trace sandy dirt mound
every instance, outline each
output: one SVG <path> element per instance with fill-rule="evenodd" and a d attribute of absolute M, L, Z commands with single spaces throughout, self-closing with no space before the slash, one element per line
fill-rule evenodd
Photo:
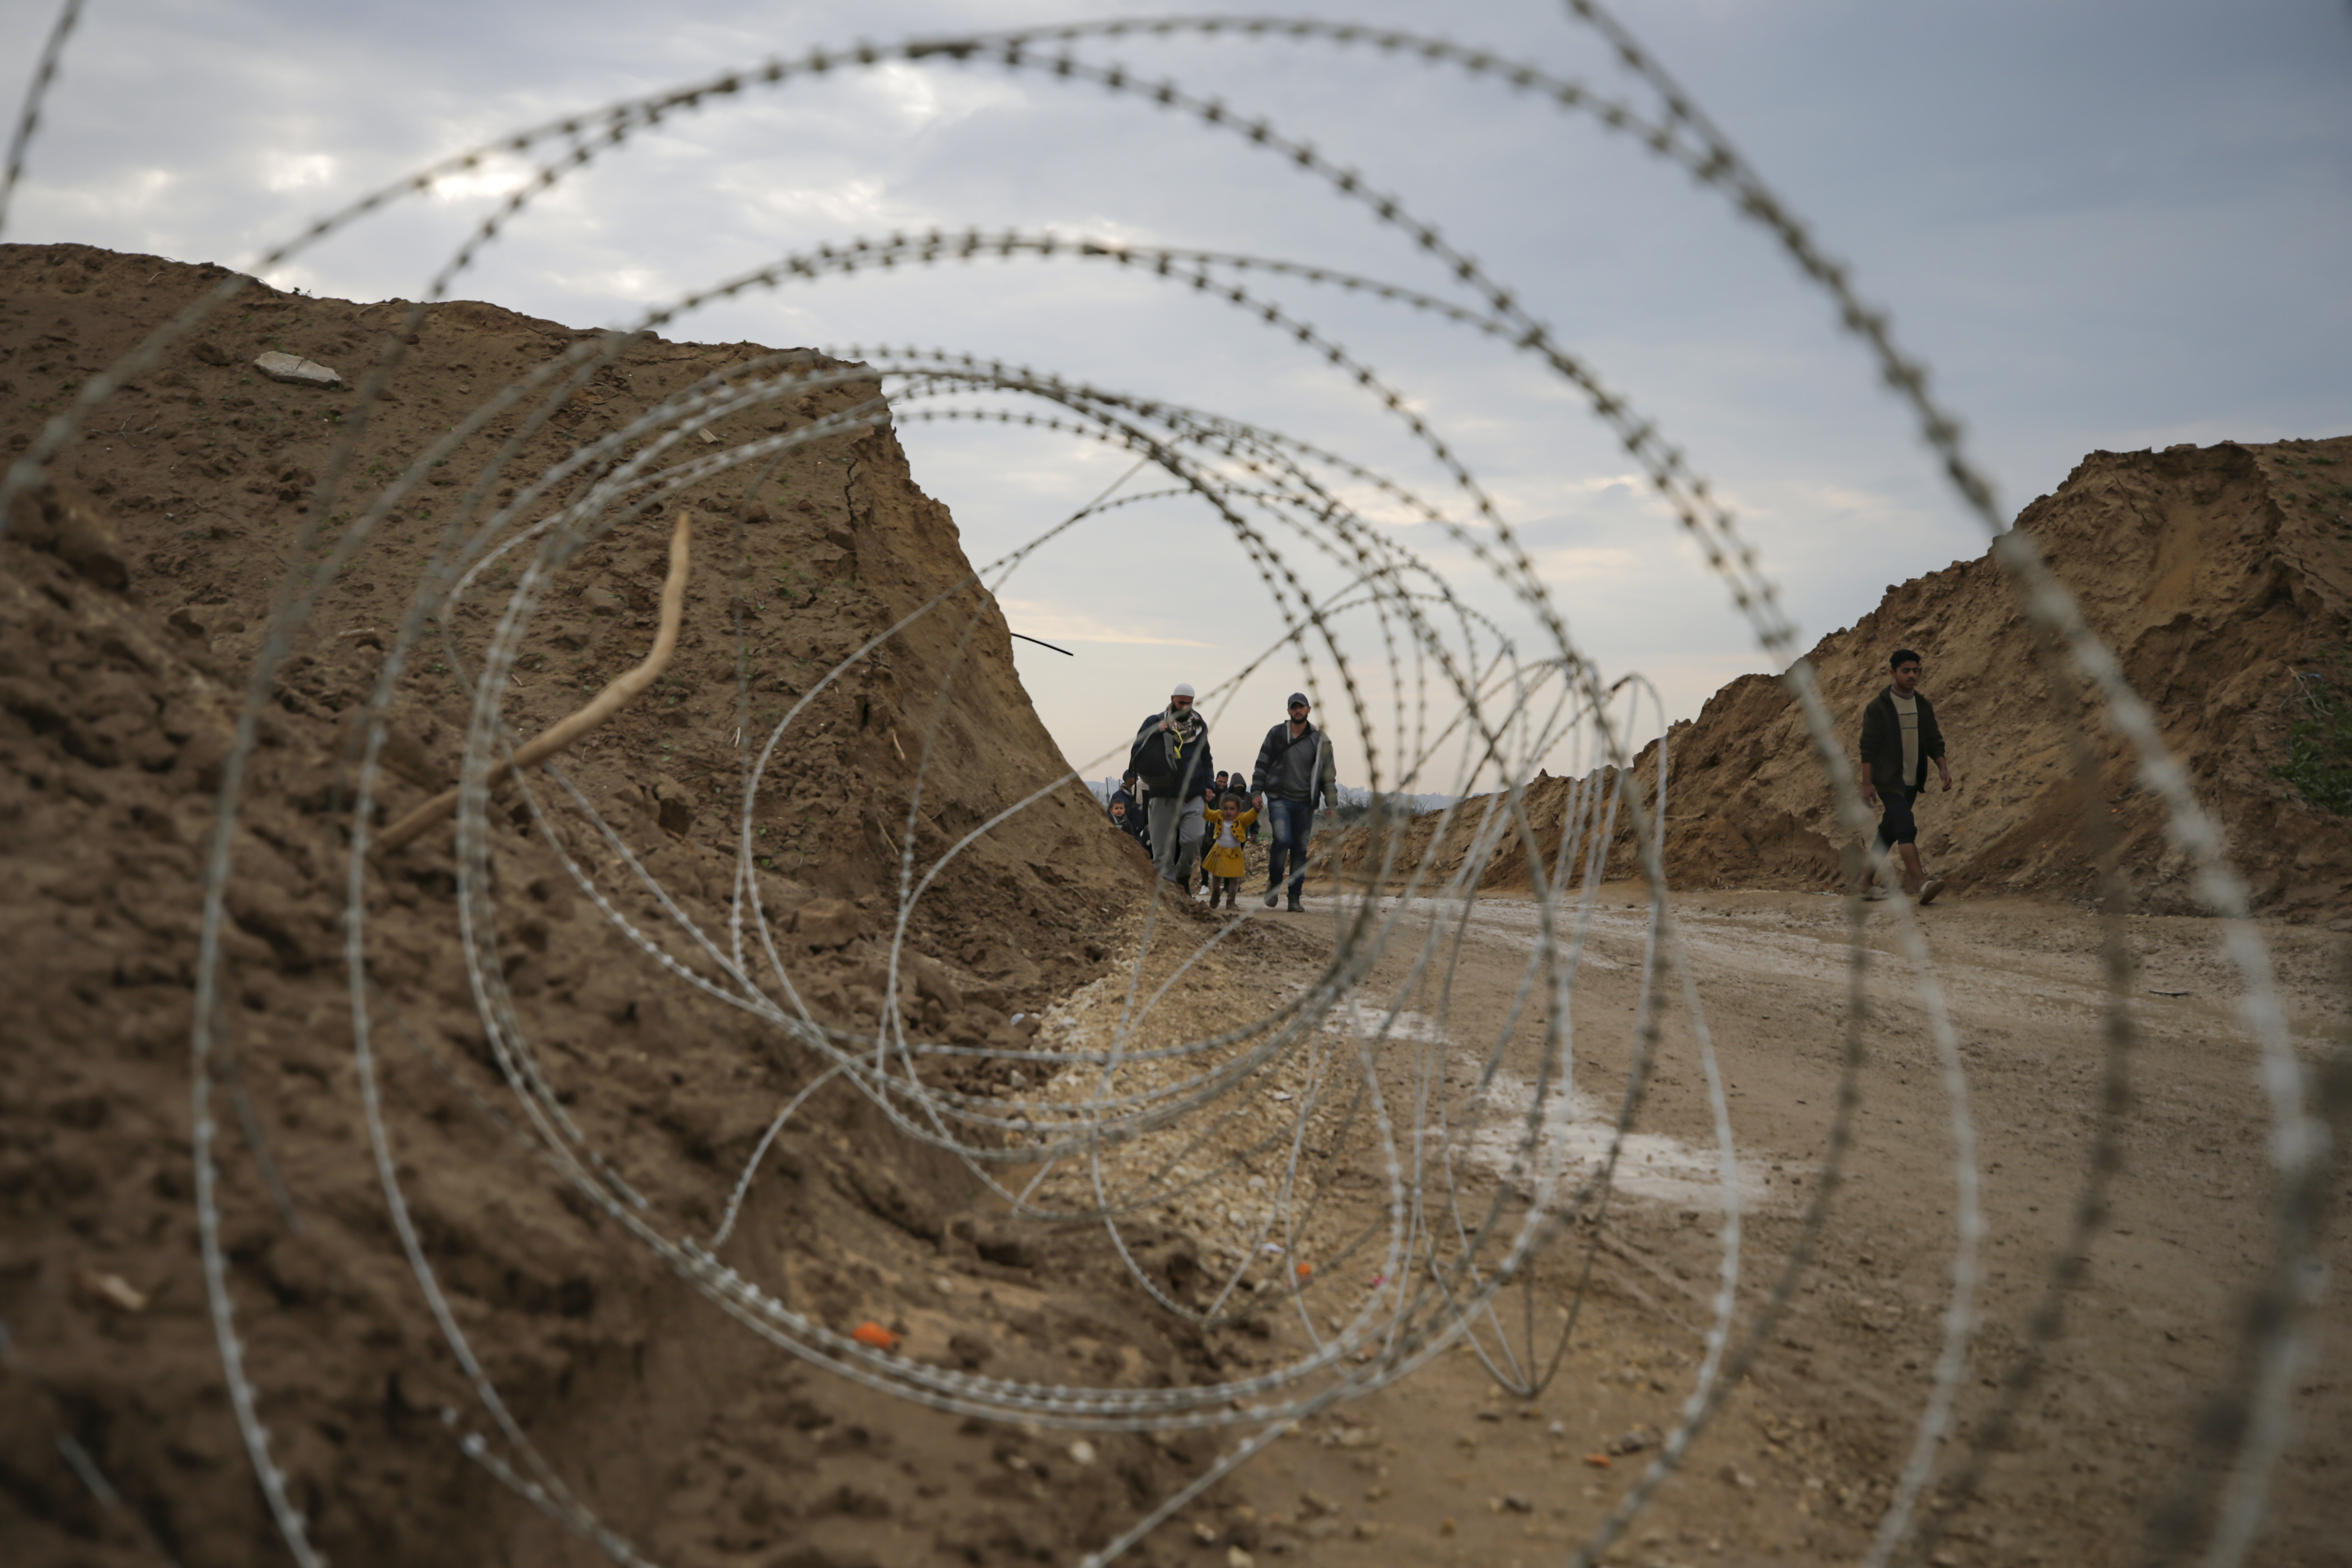
<path fill-rule="evenodd" d="M 1307 1359 L 1377 1372 L 1383 1329 L 1365 1303 L 1463 1288 L 1430 1258 L 1392 1277 L 1389 1239 L 1402 1159 L 1430 1235 L 1532 1201 L 1513 1128 L 1547 1125 L 1547 1155 L 1590 1168 L 1606 1140 L 1609 1075 L 1627 1071 L 1642 989 L 1643 914 L 1635 889 L 1600 887 L 1581 953 L 1576 1094 L 1547 1103 L 1524 1007 L 1536 907 L 1496 900 L 1426 962 L 1460 912 L 1435 904 L 1400 914 L 1402 936 L 1352 952 L 1319 868 L 1304 915 L 1156 898 L 1148 868 L 1063 769 L 1015 679 L 1003 618 L 975 588 L 950 519 L 915 487 L 887 430 L 844 431 L 680 497 L 698 520 L 684 635 L 664 682 L 562 764 L 498 793 L 467 962 L 449 828 L 369 865 L 346 900 L 360 721 L 445 529 L 693 381 L 761 358 L 757 346 L 636 342 L 537 432 L 501 415 L 428 472 L 320 593 L 262 698 L 219 931 L 218 1046 L 196 1121 L 191 1078 L 200 916 L 233 730 L 278 595 L 311 578 L 300 531 L 337 435 L 364 416 L 353 468 L 368 489 L 411 463 L 490 391 L 589 335 L 478 304 L 437 305 L 402 353 L 387 396 L 290 386 L 257 374 L 265 351 L 335 363 L 348 377 L 404 309 L 251 292 L 110 403 L 0 538 L 0 1537 L 12 1564 L 288 1561 L 257 1476 L 281 1474 L 306 1531 L 334 1563 L 579 1563 L 608 1559 L 488 1467 L 515 1461 L 482 1388 L 531 1436 L 545 1472 L 653 1561 L 677 1568 L 1067 1563 L 1202 1474 Z M 1605 1214 L 1581 1207 L 1477 1337 L 1376 1392 L 1311 1414 L 1126 1561 L 1481 1565 L 1587 1540 L 1638 1481 L 1706 1359 L 1723 1214 L 1688 1022 L 1669 1010 L 1662 1069 Z M 2135 918 L 2136 955 L 2162 984 L 2142 1060 L 2144 1162 L 2050 1372 L 1980 1497 L 1951 1521 L 1933 1561 L 2116 1562 L 2219 1430 L 2195 1423 L 2195 1394 L 2228 1388 L 2264 1168 L 2249 1062 L 2208 923 Z M 1890 963 L 1874 969 L 1867 1118 L 1818 1258 L 1750 1374 L 1611 1562 L 1853 1562 L 1887 1502 L 1932 1361 L 1949 1271 L 1945 1108 L 1919 1009 Z M 1992 1157 L 1988 1316 L 1961 1395 L 1964 1424 L 2014 1364 L 2070 1196 L 2083 1187 L 2098 1100 L 2095 923 L 2076 911 L 1993 897 L 1936 928 Z M 1719 894 L 1685 909 L 1742 1147 L 1733 1189 L 1759 1250 L 1740 1300 L 1800 1242 L 1838 1098 L 1844 905 L 1804 893 Z M 1083 1123 L 1108 1093 L 1192 1098 L 1104 1161 L 1132 1275 L 1098 1227 L 1013 1218 L 968 1167 L 888 1122 L 872 1100 L 817 1078 L 804 1038 L 729 1000 L 724 966 L 745 761 L 790 705 L 811 699 L 754 805 L 751 875 L 783 968 L 835 1038 L 869 1038 L 895 1009 L 937 1104 Z M 2284 543 L 2231 563 L 2217 533 L 2194 556 L 2166 507 L 2077 584 L 2150 695 L 2189 713 L 2176 737 L 2206 792 L 2267 778 L 2272 717 L 2248 693 L 2341 640 L 2341 573 L 2315 581 Z M 2004 590 L 1981 562 L 1903 589 L 1816 654 L 1835 701 L 1858 706 L 1886 637 L 1927 645 L 1969 808 L 1930 827 L 2019 846 L 2021 870 L 2064 892 L 2064 845 L 1970 758 L 2047 746 Z M 0 247 L 0 444 L 21 452 L 62 397 L 222 275 L 78 247 Z M 1766 681 L 1736 685 L 1678 737 L 1678 878 L 1827 876 L 1793 721 Z M 511 728 L 528 734 L 641 658 L 655 628 L 670 504 L 627 517 L 562 566 L 503 695 Z M 452 782 L 478 668 L 520 558 L 436 613 L 389 706 L 382 817 Z M 923 1405 L 887 1368 L 1193 1401 L 1203 1425 L 1076 1435 Z M 2282 1471 L 2266 1542 L 2278 1562 L 2343 1561 L 2327 1507 L 2346 1432 L 2339 1378 L 2303 1389 L 2310 1441 Z M 2199 518 L 2240 521 L 2226 495 L 2309 532 L 2259 453 L 2111 461 Z M 729 1269 L 830 1333 L 895 1342 L 861 1383 L 726 1318 L 697 1286 Z M 272 1436 L 258 1470 L 242 1443 L 199 1261 L 198 1127 L 209 1128 L 234 1341 Z M 2343 1029 L 2333 932 L 2287 932 L 2279 946 L 2298 1050 Z M 864 369 L 803 358 L 812 388 L 673 457 L 809 427 L 875 395 Z M 1031 791 L 1048 793 L 955 859 L 906 920 L 891 973 L 902 856 L 921 867 Z M 1009 1130 L 995 1171 L 1053 1205 L 1096 1202 L 1095 1172 L 1040 1165 Z M 2268 659 L 2229 702 L 2181 674 L 2192 637 Z M 937 595 L 945 610 L 817 691 L 835 662 Z M 1032 1047 L 1192 1052 L 1083 1065 L 1040 1082 Z M 730 1195 L 764 1130 L 804 1089 L 726 1235 Z M 2175 602 L 2143 605 L 2149 555 L 2187 562 Z M 2141 513 L 2040 504 L 2034 527 Z M 687 1237 L 716 1262 L 678 1267 L 645 1235 Z M 2147 805 L 2117 799 L 2116 818 L 2144 857 Z M 1537 821 L 1559 826 L 1568 786 L 1539 781 Z M 1268 1017 L 1293 1010 L 1307 1038 L 1274 1052 Z M 368 966 L 355 1007 L 347 946 L 361 931 Z M 502 443 L 523 458 L 477 493 Z"/>
<path fill-rule="evenodd" d="M 2337 439 L 2091 455 L 2055 493 L 2036 500 L 2019 516 L 2147 701 L 2262 910 L 2327 921 L 2352 908 L 2352 821 L 2316 806 L 2273 771 L 2288 761 L 2290 726 L 2302 716 L 2295 673 L 2319 671 L 2340 691 L 2352 689 L 2352 437 Z M 2000 566 L 1988 554 L 1891 588 L 1870 616 L 1821 640 L 1807 655 L 1852 755 L 1864 705 L 1885 684 L 1887 654 L 1900 646 L 1919 650 L 1957 777 L 1950 795 L 1932 786 L 1918 806 L 1925 861 L 1958 890 L 2084 897 L 2095 879 L 2084 819 L 2085 787 L 2073 774 L 2067 749 L 2079 709 L 2071 685 L 2049 679 Z M 1672 729 L 1666 867 L 1676 888 L 1836 888 L 1842 874 L 1832 808 L 1795 702 L 1777 679 L 1751 674 L 1725 686 L 1693 721 Z M 2121 844 L 2121 862 L 2144 908 L 2180 911 L 2194 907 L 2186 857 L 2167 843 L 2161 803 L 2139 784 L 2123 742 L 2094 718 L 2086 733 L 2098 764 L 2088 791 Z M 1547 858 L 1556 854 L 1574 782 L 1542 777 L 1528 790 L 1528 809 Z M 1485 874 L 1489 886 L 1526 885 L 1525 854 L 1507 838 Z M 1471 831 L 1457 827 L 1435 864 L 1457 871 Z M 1402 861 L 1414 863 L 1436 824 L 1417 822 Z M 1655 746 L 1636 760 L 1645 800 L 1655 783 Z M 1633 860 L 1622 835 L 1612 849 L 1612 875 L 1630 875 Z"/>
<path fill-rule="evenodd" d="M 0 863 L 6 876 L 0 1077 L 0 1531 L 12 1563 L 284 1559 L 231 1414 L 195 1247 L 188 1044 L 204 863 L 231 730 L 310 488 L 352 397 L 262 379 L 249 362 L 276 348 L 355 370 L 400 310 L 256 289 L 110 403 L 0 540 Z M 921 1410 L 816 1371 L 731 1326 L 529 1153 L 459 953 L 446 826 L 374 868 L 366 889 L 376 1080 L 418 1237 L 490 1382 L 608 1522 L 664 1563 L 838 1562 L 1063 1560 L 1181 1480 L 1185 1446 L 1105 1436 L 1087 1466 L 1036 1436 Z M 808 1057 L 675 977 L 709 965 L 620 850 L 624 845 L 704 930 L 725 931 L 745 753 L 829 666 L 969 570 L 948 512 L 916 489 L 887 428 L 799 447 L 750 495 L 740 481 L 688 496 L 700 524 L 679 652 L 661 687 L 562 762 L 618 833 L 606 840 L 542 778 L 543 832 L 510 789 L 490 816 L 500 973 L 567 1113 L 612 1157 L 611 1180 L 681 1233 L 709 1235 L 761 1129 L 811 1075 Z M 588 1549 L 529 1509 L 458 1447 L 486 1420 L 404 1262 L 362 1123 L 342 942 L 354 722 L 421 569 L 479 455 L 455 456 L 325 592 L 261 714 L 222 931 L 219 1215 L 241 1345 L 296 1506 L 333 1563 L 577 1562 Z M 907 1356 L 1051 1383 L 1076 1354 L 1131 1380 L 1190 1381 L 1215 1363 L 1200 1335 L 1150 1326 L 1129 1287 L 1053 1233 L 1009 1229 L 960 1164 L 917 1150 L 838 1085 L 815 1098 L 761 1167 L 728 1255 L 751 1279 L 842 1332 L 868 1319 L 893 1328 Z M 1064 763 L 1022 693 L 993 602 L 972 588 L 815 700 L 756 812 L 761 884 L 795 984 L 824 1023 L 871 1030 L 881 1009 L 913 763 L 939 722 L 915 847 L 926 863 L 983 818 L 1053 780 Z M 1148 883 L 1143 860 L 1073 782 L 975 846 L 914 910 L 898 1002 L 911 1029 L 982 1047 L 1025 1045 L 1039 1009 L 1105 969 L 1104 933 Z M 70 247 L 0 247 L 0 442 L 17 453 L 60 399 L 221 271 Z M 534 733 L 645 654 L 668 537 L 667 512 L 620 526 L 564 572 L 509 694 L 513 729 Z M 397 470 L 473 399 L 582 334 L 482 304 L 436 306 L 368 426 L 353 467 L 365 477 Z M 403 684 L 384 755 L 392 815 L 454 783 L 473 668 L 499 604 L 478 595 Z M 752 347 L 638 342 L 527 449 L 528 471 Z M 559 844 L 675 968 L 623 937 L 565 871 Z M 853 377 L 763 422 L 790 428 L 874 395 Z M 1004 1065 L 978 1056 L 952 1081 L 986 1093 Z M 754 669 L 749 713 L 738 710 L 738 652 Z"/>

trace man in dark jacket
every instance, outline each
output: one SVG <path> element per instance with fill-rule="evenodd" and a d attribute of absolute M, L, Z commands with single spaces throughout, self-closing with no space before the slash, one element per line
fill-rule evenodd
<path fill-rule="evenodd" d="M 1892 680 L 1865 708 L 1861 733 L 1862 795 L 1866 805 L 1885 809 L 1876 837 L 1880 854 L 1894 847 L 1902 861 L 1904 889 L 1924 905 L 1932 902 L 1944 887 L 1943 879 L 1925 879 L 1916 843 L 1917 831 L 1911 804 L 1925 789 L 1928 764 L 1932 760 L 1946 792 L 1953 787 L 1943 739 L 1930 700 L 1916 691 L 1923 666 L 1917 652 L 1903 647 L 1890 656 Z M 1885 891 L 1874 884 L 1875 863 L 1865 876 L 1866 897 L 1883 899 Z"/>
<path fill-rule="evenodd" d="M 1335 770 L 1328 739 L 1309 721 L 1310 704 L 1304 693 L 1293 692 L 1287 700 L 1288 719 L 1270 729 L 1262 743 L 1251 777 L 1252 793 L 1259 810 L 1266 815 L 1270 825 L 1269 882 L 1263 902 L 1274 908 L 1282 887 L 1286 857 L 1290 866 L 1287 910 L 1301 911 L 1307 855 L 1317 805 L 1337 805 Z"/>
<path fill-rule="evenodd" d="M 1215 773 L 1205 721 L 1195 710 L 1193 689 L 1188 683 L 1175 686 L 1166 709 L 1148 716 L 1139 727 L 1130 749 L 1130 764 L 1147 791 L 1147 823 L 1155 862 L 1161 876 L 1189 892 L 1193 866 L 1197 861 L 1205 830 L 1205 798 Z"/>

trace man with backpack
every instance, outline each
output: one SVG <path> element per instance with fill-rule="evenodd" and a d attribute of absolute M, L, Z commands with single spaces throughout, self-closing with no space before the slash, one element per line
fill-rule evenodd
<path fill-rule="evenodd" d="M 1290 868 L 1287 910 L 1301 911 L 1307 855 L 1317 805 L 1337 805 L 1335 770 L 1329 740 L 1309 721 L 1310 704 L 1304 693 L 1293 692 L 1287 701 L 1288 720 L 1271 728 L 1262 743 L 1252 775 L 1252 794 L 1270 822 L 1269 881 L 1263 903 L 1273 908 L 1282 889 L 1286 857 Z"/>
<path fill-rule="evenodd" d="M 1215 774 L 1206 724 L 1195 708 L 1192 686 L 1176 685 L 1165 709 L 1148 716 L 1136 733 L 1129 762 L 1147 792 L 1147 818 L 1154 860 L 1161 877 L 1189 892 L 1205 831 L 1205 801 Z"/>

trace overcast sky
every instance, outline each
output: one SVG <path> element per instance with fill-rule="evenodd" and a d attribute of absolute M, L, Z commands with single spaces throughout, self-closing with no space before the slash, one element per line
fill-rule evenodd
<path fill-rule="evenodd" d="M 2343 0 L 1628 1 L 1619 11 L 1927 361 L 2013 513 L 2094 449 L 2345 434 L 2352 417 L 2352 15 Z M 1984 549 L 1858 351 L 1764 234 L 1708 191 L 1593 122 L 1446 68 L 1297 42 L 1125 38 L 1080 51 L 1227 100 L 1360 169 L 1473 255 L 1664 430 L 1732 502 L 1810 641 L 1865 614 L 1886 586 Z M 934 0 L 643 5 L 582 0 L 358 6 L 251 0 L 91 0 L 1 239 L 68 240 L 236 265 L 377 184 L 508 130 L 822 44 L 1150 12 L 1131 5 Z M 578 325 L 619 324 L 678 293 L 815 244 L 929 226 L 1033 229 L 1302 260 L 1448 293 L 1445 273 L 1367 213 L 1233 134 L 1045 74 L 940 63 L 847 73 L 731 100 L 670 122 L 560 187 L 453 290 Z M 1645 671 L 1680 718 L 1730 676 L 1771 662 L 1575 395 L 1521 355 L 1394 308 L 1271 281 L 1264 291 L 1381 372 L 1463 456 L 1543 568 L 1581 649 L 1611 671 Z M 1393 418 L 1284 336 L 1185 289 L 1058 258 L 806 284 L 709 310 L 666 336 L 826 347 L 911 342 L 998 357 L 1277 427 L 1460 505 Z M 1178 679 L 1207 689 L 1260 654 L 1280 630 L 1241 551 L 1197 503 L 1133 507 L 1075 532 L 1003 590 L 1012 625 L 1076 653 L 1023 648 L 1023 674 L 1070 761 L 1093 773 Z M 1021 542 L 1119 475 L 1129 459 L 1068 438 L 908 425 L 918 482 L 952 507 L 976 561 Z M 271 278 L 343 298 L 413 297 L 515 172 L 498 167 L 367 220 Z M 1498 0 L 1443 7 L 1373 3 L 1313 12 L 1443 33 L 1618 92 L 1636 89 L 1558 4 Z M 1219 726 L 1221 760 L 1242 762 L 1300 673 L 1296 658 L 1250 680 Z M 1394 531 L 1499 618 L 1510 609 L 1433 530 L 1399 521 Z M 30 62 L 52 12 L 26 0 L 0 8 L 0 61 Z M 1376 633 L 1351 628 L 1379 685 Z"/>

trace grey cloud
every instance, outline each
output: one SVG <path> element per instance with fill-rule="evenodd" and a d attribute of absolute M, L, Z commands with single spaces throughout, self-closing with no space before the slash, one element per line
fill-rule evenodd
<path fill-rule="evenodd" d="M 2338 7 L 1993 4 L 1929 10 L 1816 3 L 1628 5 L 1626 15 L 1924 352 L 2015 504 L 2050 487 L 2087 447 L 2352 428 L 2338 351 L 2347 320 L 2352 25 Z M 1733 493 L 1758 498 L 1753 527 L 1810 630 L 1849 623 L 1884 584 L 1981 548 L 1857 353 L 1767 241 L 1711 195 L 1589 123 L 1418 65 L 1284 44 L 1127 41 L 1086 51 L 1175 75 L 1360 163 L 1486 261 Z M 335 7 L 120 2 L 92 9 L 6 238 L 64 238 L 234 262 L 371 184 L 504 129 L 814 43 L 1113 11 L 1113 6 L 707 4 L 684 16 L 619 4 Z M 1363 214 L 1258 152 L 1139 103 L 979 66 L 923 72 L 976 107 L 924 123 L 898 111 L 875 80 L 834 80 L 689 115 L 567 186 L 457 289 L 583 324 L 628 321 L 646 302 L 806 245 L 901 226 L 1016 223 L 1291 256 L 1446 291 L 1443 272 Z M 1463 504 L 1392 419 L 1277 332 L 1183 291 L 1063 259 L 795 288 L 714 309 L 674 333 L 829 342 L 918 342 L 997 354 L 1282 426 Z M 1661 526 L 1639 497 L 1589 488 L 1625 462 L 1571 401 L 1501 348 L 1394 309 L 1259 279 L 1251 282 L 1392 377 L 1498 493 L 1518 498 L 1530 547 L 1643 547 Z M 1045 441 L 910 425 L 919 476 L 952 504 L 977 554 L 1005 546 L 1103 481 L 1099 462 Z M 1658 583 L 1641 624 L 1594 621 L 1595 653 L 1615 667 L 1682 659 L 1681 712 L 1748 644 L 1720 593 L 1696 575 Z M 320 249 L 300 276 L 318 290 L 364 297 L 416 293 L 478 206 L 415 203 Z M 1546 4 L 1451 12 L 1448 28 L 1607 84 L 1622 79 Z M 1271 630 L 1236 552 L 1234 589 L 1121 613 L 1178 616 L 1224 648 L 1255 648 Z M 1213 552 L 1219 529 L 1171 505 L 1108 521 L 1092 538 Z M 1050 554 L 1022 580 L 1025 597 L 1102 608 L 1100 548 Z M 44 15 L 0 16 L 0 57 L 28 59 Z M 1080 700 L 1047 714 L 1071 752 L 1097 750 Z M 331 160 L 330 181 L 270 189 L 302 157 Z M 1423 5 L 1349 6 L 1403 26 L 1430 25 Z"/>

